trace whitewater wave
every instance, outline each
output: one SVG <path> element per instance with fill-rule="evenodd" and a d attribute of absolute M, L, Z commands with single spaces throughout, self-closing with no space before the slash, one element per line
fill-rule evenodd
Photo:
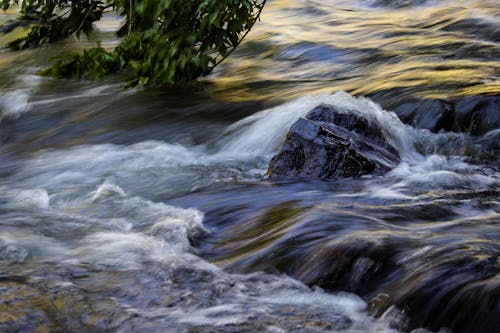
<path fill-rule="evenodd" d="M 7 90 L 1 92 L 2 95 L 0 99 L 0 123 L 5 118 L 9 118 L 14 119 L 31 110 L 31 98 L 36 92 L 41 81 L 41 77 L 36 75 L 20 75 L 14 84 Z"/>
<path fill-rule="evenodd" d="M 176 207 L 130 195 L 109 178 L 106 181 L 87 192 L 80 190 L 77 195 L 64 195 L 69 183 L 65 182 L 60 188 L 23 190 L 15 197 L 13 189 L 8 196 L 0 195 L 0 209 L 11 211 L 2 221 L 3 229 L 0 233 L 0 262 L 7 264 L 31 262 L 30 274 L 38 274 L 37 281 L 59 295 L 67 291 L 93 304 L 102 304 L 101 293 L 85 293 L 108 282 L 102 278 L 103 271 L 112 273 L 114 286 L 105 292 L 114 298 L 113 304 L 108 304 L 114 312 L 132 316 L 133 320 L 149 319 L 147 324 L 162 328 L 165 322 L 180 330 L 189 327 L 252 327 L 258 321 L 258 327 L 269 332 L 288 332 L 298 319 L 304 327 L 328 327 L 341 329 L 347 332 L 396 332 L 389 328 L 388 320 L 376 320 L 366 314 L 367 303 L 353 294 L 328 294 L 319 289 L 314 290 L 287 276 L 273 276 L 261 273 L 245 275 L 229 274 L 197 256 L 190 240 L 208 232 L 203 225 L 203 214 L 196 209 Z M 49 273 L 35 272 L 52 263 L 66 268 Z M 163 306 L 169 300 L 175 300 L 176 307 Z M 17 204 L 19 196 L 32 198 Z M 84 288 L 87 280 L 94 281 Z M 135 279 L 129 282 L 131 273 Z M 276 318 L 285 318 L 277 323 Z M 121 325 L 121 320 L 112 325 Z"/>
<path fill-rule="evenodd" d="M 43 152 L 26 161 L 13 177 L 18 187 L 29 189 L 41 188 L 58 193 L 59 188 L 65 188 L 65 196 L 73 190 L 87 189 L 105 183 L 95 195 L 94 200 L 111 193 L 118 193 L 123 195 L 124 191 L 151 199 L 184 193 L 202 188 L 214 183 L 225 182 L 252 181 L 264 179 L 269 160 L 279 151 L 292 124 L 316 107 L 325 104 L 334 105 L 339 112 L 356 115 L 376 124 L 380 128 L 388 143 L 398 150 L 402 163 L 385 177 L 391 185 L 384 185 L 387 189 L 400 190 L 410 188 L 410 192 L 419 186 L 429 189 L 439 187 L 478 186 L 484 188 L 498 185 L 498 174 L 492 170 L 486 175 L 482 167 L 471 164 L 469 155 L 473 147 L 473 141 L 469 135 L 453 133 L 432 133 L 426 130 L 416 129 L 402 123 L 394 113 L 386 111 L 369 99 L 361 97 L 356 98 L 344 92 L 314 96 L 306 96 L 270 109 L 263 110 L 241 120 L 228 127 L 214 150 L 203 145 L 191 146 L 159 141 L 146 141 L 126 146 L 110 144 L 87 145 Z M 106 179 L 112 179 L 119 188 L 106 186 Z M 484 138 L 492 135 L 488 132 Z"/>
<path fill-rule="evenodd" d="M 79 100 L 87 98 L 93 98 L 98 96 L 117 95 L 117 89 L 122 86 L 119 84 L 94 86 L 86 89 L 82 89 L 74 94 L 66 93 L 61 96 L 56 95 L 52 96 L 40 96 L 39 92 L 43 79 L 41 76 L 33 74 L 24 74 L 16 77 L 15 81 L 10 84 L 8 89 L 0 90 L 0 122 L 4 119 L 16 119 L 27 113 L 37 109 L 38 107 L 46 105 L 52 105 L 71 100 Z M 133 93 L 133 89 L 125 92 L 121 91 L 118 95 L 122 97 Z"/>
<path fill-rule="evenodd" d="M 179 330 L 188 327 L 225 327 L 232 325 L 254 329 L 255 318 L 259 318 L 263 330 L 271 332 L 288 331 L 291 323 L 275 323 L 285 310 L 287 320 L 312 315 L 311 324 L 354 332 L 390 332 L 389 321 L 397 320 L 389 315 L 378 322 L 366 314 L 367 304 L 356 296 L 349 294 L 332 295 L 319 290 L 313 290 L 286 276 L 230 274 L 200 258 L 194 242 L 213 231 L 204 227 L 204 213 L 197 209 L 165 204 L 164 199 L 198 190 L 202 187 L 219 182 L 255 181 L 265 178 L 267 162 L 280 148 L 292 123 L 320 104 L 332 104 L 341 112 L 366 118 L 380 127 L 387 140 L 401 155 L 402 163 L 381 178 L 363 180 L 364 191 L 344 195 L 366 196 L 400 201 L 426 195 L 437 189 L 462 188 L 488 189 L 499 187 L 499 175 L 468 163 L 460 153 L 463 149 L 452 149 L 468 140 L 466 136 L 444 133 L 436 134 L 412 128 L 400 122 L 396 115 L 383 109 L 368 99 L 353 97 L 343 92 L 329 95 L 307 96 L 255 114 L 229 126 L 214 150 L 203 145 L 189 146 L 159 141 L 146 141 L 130 145 L 96 144 L 41 152 L 25 160 L 20 168 L 0 181 L 0 208 L 4 213 L 0 238 L 0 261 L 7 263 L 55 263 L 76 269 L 77 276 L 84 267 L 92 267 L 90 277 L 105 269 L 119 275 L 129 271 L 140 277 L 140 285 L 156 285 L 178 301 L 176 308 L 141 303 L 142 297 L 149 292 L 133 283 L 120 285 L 115 298 L 120 306 L 137 302 L 131 311 L 140 318 L 173 322 Z M 219 291 L 208 296 L 196 288 Z M 159 269 L 147 271 L 151 264 Z M 424 142 L 428 152 L 419 148 Z M 446 147 L 442 142 L 454 142 Z M 97 277 L 92 283 L 101 283 Z"/>

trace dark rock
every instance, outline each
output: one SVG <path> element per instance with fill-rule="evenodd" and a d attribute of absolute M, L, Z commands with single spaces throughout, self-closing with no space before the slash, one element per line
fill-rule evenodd
<path fill-rule="evenodd" d="M 445 131 L 468 132 L 474 136 L 479 136 L 496 129 L 500 128 L 500 95 L 474 95 L 447 100 L 437 99 L 421 99 L 413 97 L 403 91 L 396 90 L 392 91 L 385 91 L 370 95 L 369 97 L 385 109 L 394 111 L 397 114 L 401 121 L 414 127 L 428 129 L 434 132 Z"/>
<path fill-rule="evenodd" d="M 454 115 L 453 104 L 449 102 L 441 100 L 429 100 L 414 101 L 403 103 L 392 110 L 397 114 L 401 121 L 414 127 L 428 129 L 434 132 L 438 132 L 442 130 L 448 131 L 452 130 L 454 119 Z"/>
<path fill-rule="evenodd" d="M 293 124 L 287 136 L 283 149 L 271 160 L 268 171 L 269 178 L 275 178 L 296 176 L 303 177 L 317 177 L 323 179 L 330 179 L 348 177 L 356 177 L 375 172 L 384 172 L 393 167 L 399 160 L 398 153 L 385 140 L 381 130 L 377 125 L 359 116 L 342 113 L 333 106 L 329 105 L 322 105 L 311 111 L 305 118 L 301 118 Z"/>
<path fill-rule="evenodd" d="M 456 105 L 455 126 L 456 130 L 463 131 L 468 131 L 473 135 L 481 135 L 495 129 L 500 128 L 500 96 L 487 96 L 477 95 L 467 97 L 458 102 Z"/>

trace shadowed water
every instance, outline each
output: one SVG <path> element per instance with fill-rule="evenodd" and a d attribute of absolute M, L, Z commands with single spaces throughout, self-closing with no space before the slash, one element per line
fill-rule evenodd
<path fill-rule="evenodd" d="M 500 324 L 500 215 L 499 128 L 481 134 L 433 132 L 404 125 L 391 110 L 406 102 L 439 99 L 453 104 L 473 95 L 498 95 L 498 36 L 500 9 L 495 1 L 268 1 L 260 22 L 237 51 L 206 78 L 188 85 L 122 90 L 119 75 L 95 83 L 41 78 L 35 74 L 52 55 L 91 45 L 93 40 L 104 39 L 104 47 L 116 45 L 111 33 L 118 19 L 110 18 L 100 26 L 101 30 L 88 40 L 71 40 L 44 49 L 15 52 L 0 50 L 0 331 L 241 332 L 398 332 L 423 327 L 433 331 L 496 332 Z M 362 117 L 379 125 L 387 142 L 399 153 L 402 162 L 386 174 L 325 182 L 305 179 L 267 180 L 266 171 L 269 160 L 278 152 L 292 123 L 320 104 L 332 104 L 341 112 Z M 0 23 L 13 15 L 0 13 Z M 12 37 L 1 36 L 1 44 Z"/>

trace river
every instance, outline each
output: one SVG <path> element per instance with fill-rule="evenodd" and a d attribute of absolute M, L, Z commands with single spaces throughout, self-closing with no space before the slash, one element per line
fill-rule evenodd
<path fill-rule="evenodd" d="M 124 90 L 120 74 L 94 82 L 42 78 L 36 74 L 54 56 L 93 45 L 96 39 L 111 48 L 119 42 L 112 33 L 119 21 L 107 16 L 90 39 L 70 40 L 39 49 L 16 52 L 0 49 L 0 332 L 407 332 L 421 328 L 436 332 L 500 332 L 500 128 L 494 128 L 478 133 L 427 130 L 417 126 L 435 120 L 433 112 L 418 114 L 404 123 L 391 111 L 410 101 L 446 101 L 452 103 L 478 96 L 498 97 L 500 90 L 500 8 L 498 0 L 406 0 L 268 1 L 260 20 L 238 49 L 207 77 L 190 84 Z M 377 120 L 402 162 L 386 174 L 325 181 L 306 179 L 268 180 L 266 173 L 269 160 L 278 152 L 292 123 L 320 104 L 332 104 L 346 112 Z M 0 24 L 13 17 L 13 13 L 0 13 Z M 0 36 L 2 46 L 12 37 Z"/>

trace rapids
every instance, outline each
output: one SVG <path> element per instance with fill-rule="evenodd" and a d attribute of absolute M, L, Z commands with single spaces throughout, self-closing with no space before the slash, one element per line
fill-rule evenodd
<path fill-rule="evenodd" d="M 392 110 L 405 103 L 435 100 L 458 103 L 468 96 L 499 96 L 500 10 L 497 0 L 358 1 L 273 1 L 266 3 L 261 20 L 239 48 L 208 77 L 190 84 L 123 90 L 120 74 L 97 82 L 60 80 L 39 77 L 36 73 L 50 58 L 68 49 L 79 50 L 101 39 L 106 48 L 117 44 L 112 32 L 121 21 L 110 16 L 100 23 L 98 32 L 88 39 L 66 41 L 43 49 L 16 52 L 0 49 L 0 331 L 123 332 L 407 332 L 421 328 L 437 332 L 497 332 L 500 325 L 500 128 L 476 135 L 468 132 L 433 131 L 404 124 Z M 291 125 L 321 103 L 335 105 L 341 112 L 365 118 L 380 125 L 387 141 L 398 151 L 402 162 L 386 174 L 326 182 L 308 179 L 267 180 L 268 161 L 278 152 Z M 13 13 L 0 13 L 0 24 L 13 17 Z M 0 35 L 1 46 L 12 37 Z"/>

